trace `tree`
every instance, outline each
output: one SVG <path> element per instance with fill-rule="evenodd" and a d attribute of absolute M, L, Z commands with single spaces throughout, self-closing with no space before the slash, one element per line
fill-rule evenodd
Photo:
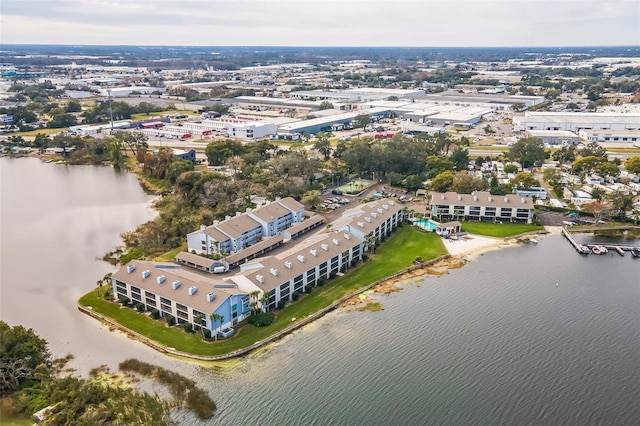
<path fill-rule="evenodd" d="M 615 191 L 610 193 L 608 197 L 611 202 L 612 206 L 618 213 L 616 216 L 623 218 L 626 217 L 626 212 L 633 210 L 634 202 L 634 198 L 635 198 L 633 194 L 626 194 L 620 191 Z"/>
<path fill-rule="evenodd" d="M 322 101 L 320 104 L 319 109 L 322 110 L 330 109 L 334 109 L 334 105 L 331 102 L 327 101 Z"/>
<path fill-rule="evenodd" d="M 211 315 L 210 313 L 210 319 L 212 323 L 213 327 L 213 330 L 216 330 L 218 328 L 217 325 L 220 322 L 225 318 L 221 315 L 216 313 L 212 313 Z M 215 339 L 217 342 L 217 338 L 219 333 L 217 332 L 215 332 Z"/>
<path fill-rule="evenodd" d="M 82 106 L 79 102 L 75 100 L 70 100 L 67 104 L 65 108 L 65 112 L 69 113 L 76 112 L 81 112 L 82 110 Z"/>
<path fill-rule="evenodd" d="M 504 172 L 508 174 L 517 173 L 518 171 L 518 166 L 517 166 L 514 164 L 508 164 L 504 166 Z"/>
<path fill-rule="evenodd" d="M 606 159 L 608 158 L 608 156 L 605 148 L 600 145 L 596 142 L 589 142 L 580 152 L 581 157 L 587 157 L 591 156 L 600 157 Z"/>
<path fill-rule="evenodd" d="M 118 169 L 121 168 L 124 161 L 122 154 L 122 144 L 118 138 L 112 138 L 107 145 L 107 149 L 109 153 L 110 159 L 113 166 Z"/>
<path fill-rule="evenodd" d="M 469 194 L 475 191 L 482 191 L 487 190 L 489 186 L 488 182 L 481 178 L 476 177 L 467 171 L 460 171 L 455 174 L 450 189 L 452 191 L 463 194 Z"/>
<path fill-rule="evenodd" d="M 612 177 L 616 177 L 620 175 L 620 171 L 619 167 L 615 164 L 607 161 L 608 162 L 604 162 L 597 164 L 594 168 L 595 172 L 599 175 L 603 177 L 607 177 L 608 176 Z"/>
<path fill-rule="evenodd" d="M 300 202 L 306 206 L 313 210 L 317 208 L 321 203 L 322 205 L 323 200 L 321 196 L 320 191 L 316 190 L 312 190 L 306 192 L 301 199 Z"/>
<path fill-rule="evenodd" d="M 425 170 L 428 178 L 432 178 L 440 174 L 445 171 L 454 171 L 454 163 L 447 157 L 443 155 L 429 155 L 426 160 Z"/>
<path fill-rule="evenodd" d="M 507 156 L 511 159 L 519 161 L 523 168 L 529 168 L 533 166 L 535 162 L 544 160 L 546 156 L 544 148 L 544 144 L 541 139 L 532 137 L 533 138 L 520 138 L 509 150 Z"/>
<path fill-rule="evenodd" d="M 572 167 L 572 173 L 582 173 L 589 174 L 593 172 L 598 164 L 603 163 L 607 161 L 605 158 L 597 156 L 588 156 L 584 157 L 581 157 L 575 160 Z"/>
<path fill-rule="evenodd" d="M 223 165 L 229 158 L 243 154 L 245 150 L 244 146 L 239 142 L 229 139 L 219 140 L 210 142 L 205 149 L 205 153 L 208 159 L 210 165 Z"/>
<path fill-rule="evenodd" d="M 42 366 L 48 369 L 51 365 L 51 359 L 47 347 L 47 342 L 41 338 L 31 329 L 26 329 L 20 325 L 12 327 L 3 321 L 0 321 L 0 394 L 3 395 L 8 392 L 18 389 L 26 382 L 34 377 L 37 367 Z"/>
<path fill-rule="evenodd" d="M 453 152 L 450 157 L 450 159 L 453 163 L 456 170 L 460 171 L 468 169 L 469 159 L 468 150 L 457 147 Z"/>
<path fill-rule="evenodd" d="M 441 192 L 445 192 L 449 191 L 453 183 L 454 177 L 454 171 L 448 170 L 439 174 L 431 180 L 431 187 L 434 191 Z"/>
<path fill-rule="evenodd" d="M 597 201 L 597 200 L 590 203 L 585 206 L 585 210 L 593 215 L 597 223 L 599 221 L 604 217 L 608 217 L 611 212 L 611 204 L 609 200 Z"/>
<path fill-rule="evenodd" d="M 319 152 L 323 155 L 325 161 L 329 160 L 332 149 L 331 148 L 330 139 L 333 135 L 330 133 L 323 133 L 317 133 L 317 139 L 313 146 Z"/>
<path fill-rule="evenodd" d="M 576 158 L 576 149 L 574 145 L 564 146 L 560 149 L 554 152 L 552 155 L 553 160 L 560 162 L 561 164 L 568 163 L 572 163 Z"/>
<path fill-rule="evenodd" d="M 124 145 L 130 149 L 133 155 L 136 155 L 137 150 L 141 147 L 148 148 L 148 136 L 140 132 L 134 131 L 135 132 L 116 131 L 113 136 L 121 141 Z"/>
<path fill-rule="evenodd" d="M 412 189 L 414 190 L 422 187 L 422 185 L 423 177 L 419 175 L 409 175 L 404 179 L 402 183 L 405 188 Z"/>
<path fill-rule="evenodd" d="M 540 185 L 539 181 L 534 177 L 532 173 L 526 172 L 519 172 L 510 182 L 511 187 L 521 188 L 519 189 L 538 186 Z"/>
<path fill-rule="evenodd" d="M 359 114 L 361 115 L 357 115 L 354 119 L 354 126 L 357 128 L 361 128 L 365 129 L 368 125 L 372 123 L 372 119 L 370 115 L 366 114 Z"/>
<path fill-rule="evenodd" d="M 562 193 L 562 188 L 561 184 L 562 176 L 561 172 L 556 168 L 548 168 L 544 170 L 543 176 L 543 180 L 547 182 L 551 187 L 554 193 L 558 195 Z"/>
<path fill-rule="evenodd" d="M 636 174 L 640 174 L 640 156 L 633 156 L 626 160 L 624 164 L 625 169 L 629 172 L 632 173 Z"/>
<path fill-rule="evenodd" d="M 601 201 L 604 197 L 606 194 L 606 192 L 598 187 L 594 187 L 592 190 L 590 195 L 593 200 Z"/>

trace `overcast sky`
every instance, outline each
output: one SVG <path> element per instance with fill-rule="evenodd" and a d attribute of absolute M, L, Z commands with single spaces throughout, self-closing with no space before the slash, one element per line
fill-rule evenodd
<path fill-rule="evenodd" d="M 4 44 L 76 44 L 250 46 L 545 46 L 640 45 L 640 0 L 392 0 L 378 1 L 356 0 L 119 0 L 0 0 L 0 41 Z"/>

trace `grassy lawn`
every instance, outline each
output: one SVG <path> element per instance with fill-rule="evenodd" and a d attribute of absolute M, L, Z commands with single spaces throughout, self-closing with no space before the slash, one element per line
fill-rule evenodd
<path fill-rule="evenodd" d="M 462 231 L 472 234 L 482 235 L 502 238 L 520 234 L 526 232 L 542 230 L 545 229 L 540 225 L 533 225 L 517 223 L 501 223 L 479 222 L 462 222 Z"/>
<path fill-rule="evenodd" d="M 126 327 L 164 345 L 180 351 L 201 355 L 215 355 L 228 353 L 248 346 L 286 328 L 296 319 L 301 319 L 316 312 L 342 297 L 369 284 L 403 269 L 411 265 L 418 255 L 425 261 L 447 253 L 437 234 L 422 232 L 410 226 L 403 226 L 385 243 L 377 251 L 369 261 L 351 270 L 344 276 L 328 282 L 324 286 L 315 288 L 312 293 L 289 305 L 277 313 L 277 318 L 270 326 L 262 328 L 246 325 L 236 331 L 234 336 L 226 340 L 210 343 L 203 342 L 198 334 L 186 334 L 181 328 L 167 327 L 164 322 L 156 321 L 129 308 L 123 308 L 117 304 L 106 301 L 101 297 L 106 288 L 99 288 L 82 297 L 78 302 L 82 305 L 92 307 L 94 311 L 109 317 Z"/>
<path fill-rule="evenodd" d="M 142 120 L 147 119 L 151 117 L 156 117 L 171 114 L 183 114 L 188 115 L 192 117 L 200 117 L 200 114 L 187 110 L 166 110 L 168 111 L 163 111 L 148 113 L 150 114 L 142 113 L 132 114 L 131 119 L 134 120 Z"/>
<path fill-rule="evenodd" d="M 44 129 L 39 129 L 23 132 L 17 132 L 9 134 L 7 135 L 24 136 L 35 136 L 40 133 L 40 134 L 49 135 L 54 135 L 64 131 L 68 131 L 68 128 L 54 128 L 52 129 L 46 128 Z"/>
<path fill-rule="evenodd" d="M 169 262 L 174 260 L 176 255 L 181 252 L 187 250 L 187 248 L 186 243 L 164 254 L 159 256 L 154 259 L 157 262 Z"/>

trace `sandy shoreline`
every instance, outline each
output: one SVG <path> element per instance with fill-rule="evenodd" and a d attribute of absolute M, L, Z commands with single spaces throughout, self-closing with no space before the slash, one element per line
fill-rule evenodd
<path fill-rule="evenodd" d="M 385 281 L 377 285 L 370 291 L 359 295 L 348 300 L 339 306 L 343 307 L 357 305 L 370 302 L 374 299 L 368 294 L 373 293 L 386 294 L 399 291 L 402 289 L 395 284 L 426 275 L 438 275 L 447 274 L 449 270 L 459 268 L 468 262 L 476 259 L 483 254 L 490 251 L 497 250 L 508 247 L 513 247 L 522 244 L 517 237 L 509 238 L 499 238 L 476 235 L 467 235 L 463 238 L 458 240 L 441 239 L 450 256 L 449 258 L 441 260 L 427 267 L 416 269 L 400 276 Z M 541 233 L 555 234 L 561 232 L 557 229 L 547 229 Z M 534 235 L 538 239 L 544 235 Z"/>

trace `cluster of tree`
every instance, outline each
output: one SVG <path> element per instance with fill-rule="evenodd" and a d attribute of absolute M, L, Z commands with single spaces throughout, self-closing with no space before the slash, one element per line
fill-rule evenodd
<path fill-rule="evenodd" d="M 46 341 L 38 336 L 34 331 L 20 326 L 11 326 L 0 320 L 0 397 L 2 397 L 3 414 L 10 416 L 29 416 L 40 410 L 47 408 L 42 425 L 85 424 L 133 424 L 166 425 L 166 416 L 173 405 L 186 401 L 187 408 L 193 408 L 203 418 L 211 417 L 215 406 L 205 393 L 194 386 L 188 387 L 184 395 L 174 394 L 174 401 L 169 403 L 146 393 L 138 392 L 133 388 L 119 385 L 111 380 L 104 380 L 102 376 L 111 376 L 107 370 L 100 368 L 92 370 L 90 378 L 86 379 L 64 374 L 63 367 L 69 359 L 53 360 L 48 350 Z M 187 378 L 173 378 L 172 383 L 179 382 L 191 383 Z M 195 404 L 191 405 L 191 400 L 197 400 Z"/>

